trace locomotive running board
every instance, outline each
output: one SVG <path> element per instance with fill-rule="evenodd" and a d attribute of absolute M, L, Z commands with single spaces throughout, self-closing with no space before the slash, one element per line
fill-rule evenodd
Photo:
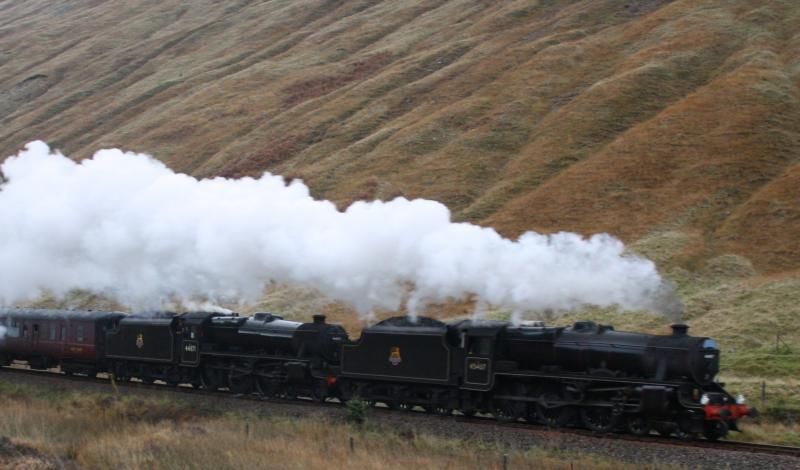
<path fill-rule="evenodd" d="M 308 361 L 308 359 L 299 358 L 291 356 L 257 355 L 259 354 L 247 354 L 232 352 L 213 352 L 201 351 L 199 355 L 204 356 L 229 357 L 241 358 L 273 360 L 288 361 Z"/>
<path fill-rule="evenodd" d="M 676 382 L 656 381 L 626 377 L 606 377 L 586 375 L 568 374 L 553 374 L 534 372 L 519 372 L 515 373 L 507 372 L 501 372 L 495 373 L 495 376 L 503 376 L 524 377 L 537 378 L 564 379 L 584 381 L 605 382 L 617 382 L 635 384 L 669 386 L 678 387 L 685 384 L 682 382 Z"/>

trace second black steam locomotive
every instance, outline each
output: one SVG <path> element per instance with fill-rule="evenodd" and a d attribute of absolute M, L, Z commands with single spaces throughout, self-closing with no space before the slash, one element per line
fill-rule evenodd
<path fill-rule="evenodd" d="M 713 339 L 689 336 L 685 325 L 674 325 L 672 334 L 664 336 L 615 331 L 613 327 L 585 321 L 566 327 L 546 327 L 537 323 L 516 325 L 502 321 L 465 320 L 447 324 L 430 318 L 393 317 L 363 330 L 359 340 L 351 342 L 342 326 L 326 323 L 324 316 L 316 315 L 312 323 L 291 322 L 268 312 L 249 317 L 217 312 L 162 313 L 131 315 L 109 312 L 39 311 L 0 309 L 0 325 L 7 325 L 7 333 L 0 343 L 0 364 L 24 360 L 32 367 L 62 365 L 62 370 L 91 374 L 109 372 L 118 380 L 163 381 L 171 385 L 187 384 L 208 389 L 227 389 L 240 394 L 257 393 L 267 397 L 308 397 L 318 400 L 333 398 L 345 401 L 356 397 L 398 409 L 418 408 L 445 415 L 458 411 L 462 414 L 490 413 L 502 420 L 529 420 L 553 426 L 581 425 L 598 433 L 623 429 L 636 434 L 648 434 L 652 430 L 689 439 L 701 434 L 715 440 L 736 428 L 739 419 L 752 413 L 741 397 L 731 397 L 715 379 L 719 368 L 719 349 Z M 82 331 L 81 343 L 61 326 L 77 324 L 75 318 L 85 319 L 93 326 Z M 68 351 L 92 350 L 78 362 Z"/>

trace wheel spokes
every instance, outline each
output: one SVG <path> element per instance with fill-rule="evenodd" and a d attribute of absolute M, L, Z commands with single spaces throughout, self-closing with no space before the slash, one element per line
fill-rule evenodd
<path fill-rule="evenodd" d="M 613 409 L 608 407 L 583 407 L 581 410 L 581 417 L 584 425 L 589 429 L 596 432 L 600 432 L 604 433 L 613 430 L 618 421 L 618 415 L 615 414 Z"/>
<path fill-rule="evenodd" d="M 632 415 L 627 418 L 626 425 L 628 432 L 634 435 L 640 436 L 644 436 L 650 434 L 650 428 L 649 424 L 646 419 L 642 416 L 638 415 Z"/>

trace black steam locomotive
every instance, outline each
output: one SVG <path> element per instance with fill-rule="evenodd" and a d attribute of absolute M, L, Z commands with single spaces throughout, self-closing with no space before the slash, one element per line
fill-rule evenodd
<path fill-rule="evenodd" d="M 208 389 L 228 389 L 236 393 L 293 398 L 300 396 L 321 400 L 335 398 L 345 402 L 356 397 L 396 409 L 420 409 L 443 415 L 489 413 L 501 420 L 525 420 L 555 426 L 583 426 L 599 433 L 624 429 L 635 434 L 648 434 L 652 430 L 689 439 L 701 434 L 710 439 L 717 439 L 736 427 L 739 419 L 751 413 L 741 397 L 733 398 L 714 380 L 719 368 L 719 350 L 713 339 L 688 336 L 686 325 L 674 325 L 672 335 L 661 336 L 615 331 L 613 327 L 585 321 L 566 327 L 546 327 L 540 324 L 515 325 L 498 321 L 466 320 L 448 324 L 429 318 L 394 317 L 363 330 L 358 341 L 351 341 L 341 326 L 326 323 L 324 316 L 316 315 L 312 323 L 291 322 L 267 312 L 248 317 L 216 312 L 164 313 L 129 315 L 108 312 L 36 311 L 13 309 L 0 311 L 0 325 L 6 325 L 7 333 L 0 341 L 0 365 L 23 360 L 36 369 L 58 365 L 68 373 L 111 373 L 118 380 L 162 381 L 172 385 L 185 384 Z M 69 352 L 84 351 L 79 362 Z M 86 324 L 77 337 L 77 324 Z"/>

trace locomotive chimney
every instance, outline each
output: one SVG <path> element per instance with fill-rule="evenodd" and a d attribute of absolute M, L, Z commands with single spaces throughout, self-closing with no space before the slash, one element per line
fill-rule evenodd
<path fill-rule="evenodd" d="M 687 336 L 688 336 L 688 329 L 689 329 L 688 325 L 684 324 L 673 324 L 671 325 L 672 331 L 672 336 L 676 337 Z"/>
<path fill-rule="evenodd" d="M 325 315 L 317 314 L 318 315 L 313 315 L 313 323 L 316 324 L 325 324 L 326 317 Z"/>

